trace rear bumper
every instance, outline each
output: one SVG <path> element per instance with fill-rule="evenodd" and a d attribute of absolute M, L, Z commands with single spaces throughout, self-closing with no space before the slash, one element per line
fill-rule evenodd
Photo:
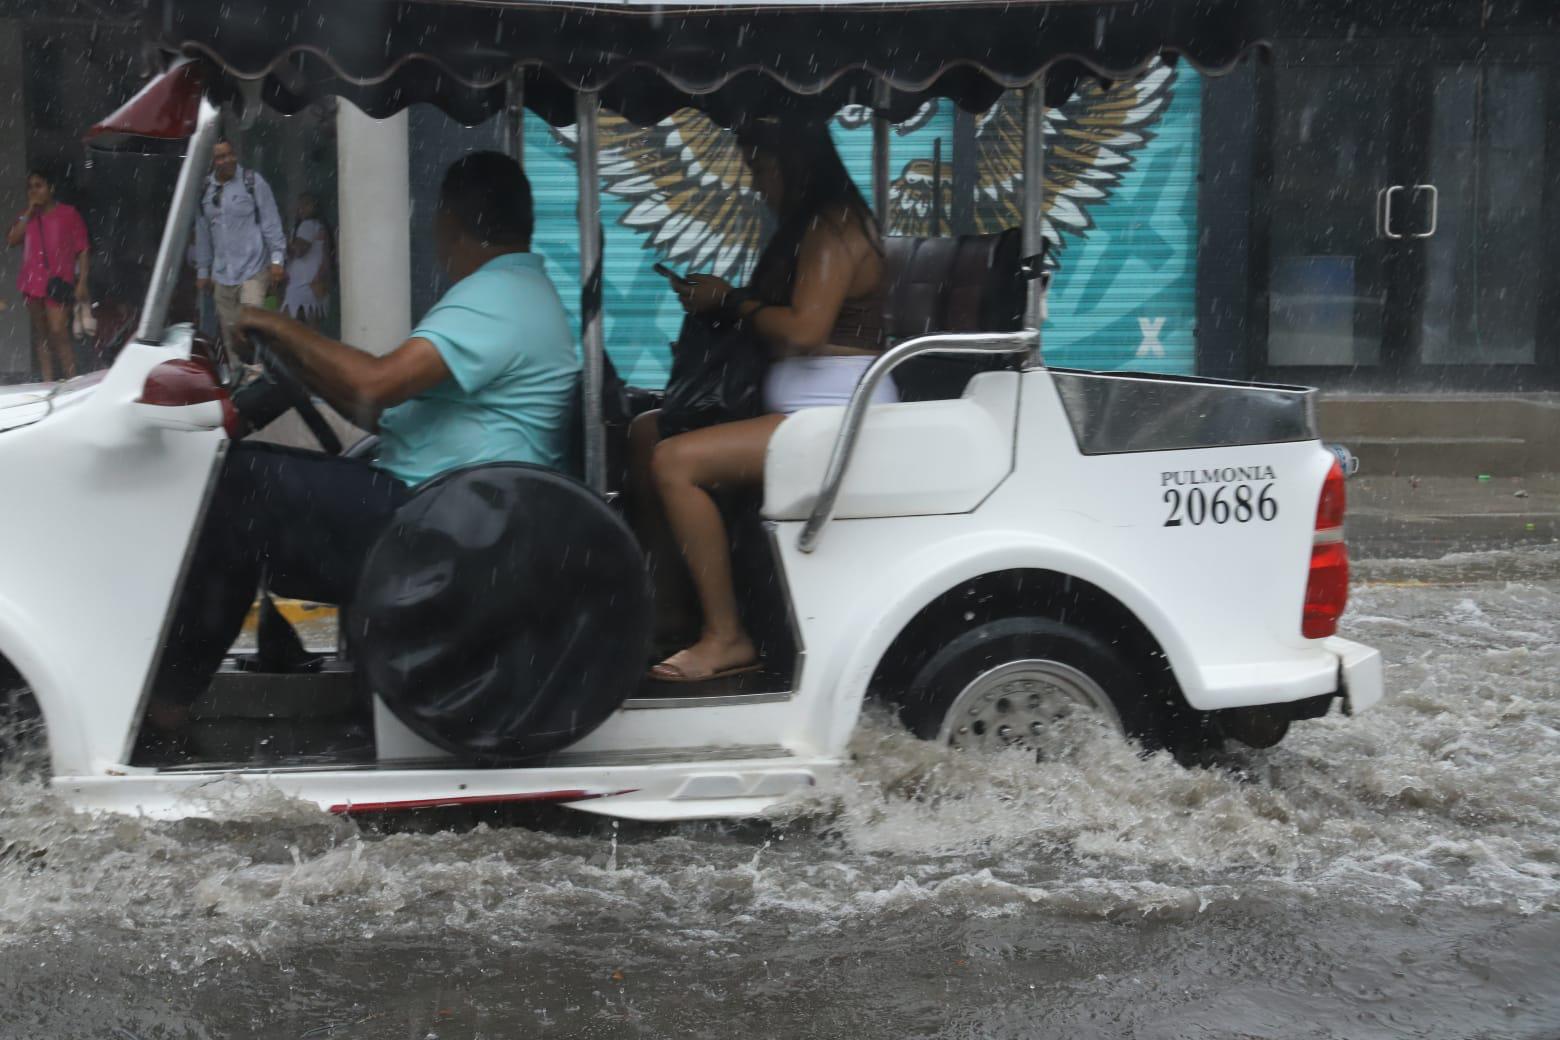
<path fill-rule="evenodd" d="M 1342 695 L 1346 712 L 1353 714 L 1369 709 L 1382 699 L 1384 692 L 1384 670 L 1380 652 L 1374 649 L 1340 637 L 1330 637 L 1324 641 L 1327 650 L 1336 655 L 1339 661 L 1339 691 Z"/>

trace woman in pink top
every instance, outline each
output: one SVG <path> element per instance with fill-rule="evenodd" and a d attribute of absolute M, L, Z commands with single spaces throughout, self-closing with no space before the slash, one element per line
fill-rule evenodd
<path fill-rule="evenodd" d="M 56 201 L 54 177 L 41 171 L 32 171 L 27 178 L 28 209 L 20 215 L 7 233 L 7 247 L 25 246 L 18 286 L 30 316 L 34 349 L 45 381 L 54 381 L 56 362 L 67 379 L 75 377 L 76 368 L 70 333 L 72 302 L 88 301 L 89 241 L 85 223 L 75 207 Z M 49 284 L 58 278 L 64 285 L 51 293 Z"/>

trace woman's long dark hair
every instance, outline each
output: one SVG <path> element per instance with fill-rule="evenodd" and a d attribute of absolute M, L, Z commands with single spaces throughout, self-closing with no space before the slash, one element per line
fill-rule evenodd
<path fill-rule="evenodd" d="M 769 157 L 778 163 L 784 196 L 778 207 L 778 224 L 754 271 L 753 285 L 764 293 L 783 270 L 787 286 L 794 274 L 794 263 L 803 239 L 818 217 L 842 210 L 859 222 L 875 246 L 881 250 L 879 227 L 869 205 L 844 166 L 826 122 L 798 119 L 764 120 L 749 123 L 737 129 L 738 144 Z"/>

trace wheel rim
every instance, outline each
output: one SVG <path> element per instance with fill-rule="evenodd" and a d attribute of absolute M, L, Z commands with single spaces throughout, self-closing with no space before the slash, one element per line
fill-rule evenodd
<path fill-rule="evenodd" d="M 1031 659 L 1006 663 L 977 676 L 955 698 L 943 720 L 938 740 L 955 747 L 976 750 L 994 750 L 1016 746 L 1042 750 L 1044 738 L 1078 719 L 1091 718 L 1121 733 L 1121 719 L 1105 690 L 1084 672 L 1055 660 Z"/>

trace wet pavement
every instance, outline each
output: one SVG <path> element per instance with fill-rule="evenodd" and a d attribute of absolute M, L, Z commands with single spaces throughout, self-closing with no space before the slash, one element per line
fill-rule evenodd
<path fill-rule="evenodd" d="M 1368 557 L 1400 555 L 1427 558 L 1458 552 L 1560 544 L 1560 474 L 1531 474 L 1523 476 L 1359 476 L 1348 481 L 1348 535 L 1354 553 Z"/>
<path fill-rule="evenodd" d="M 847 777 L 759 824 L 631 826 L 574 814 L 424 816 L 381 830 L 265 798 L 221 820 L 166 823 L 72 815 L 30 778 L 0 781 L 0 1037 L 176 1038 L 883 1037 L 1555 1038 L 1560 1028 L 1560 551 L 1550 547 L 1360 563 L 1346 631 L 1387 654 L 1389 699 L 1367 715 L 1301 724 L 1279 748 L 1233 755 L 1218 769 L 1186 770 L 1161 757 L 1140 759 L 1108 738 L 1085 733 L 1064 761 L 957 755 L 911 740 L 881 718 L 864 727 Z"/>

